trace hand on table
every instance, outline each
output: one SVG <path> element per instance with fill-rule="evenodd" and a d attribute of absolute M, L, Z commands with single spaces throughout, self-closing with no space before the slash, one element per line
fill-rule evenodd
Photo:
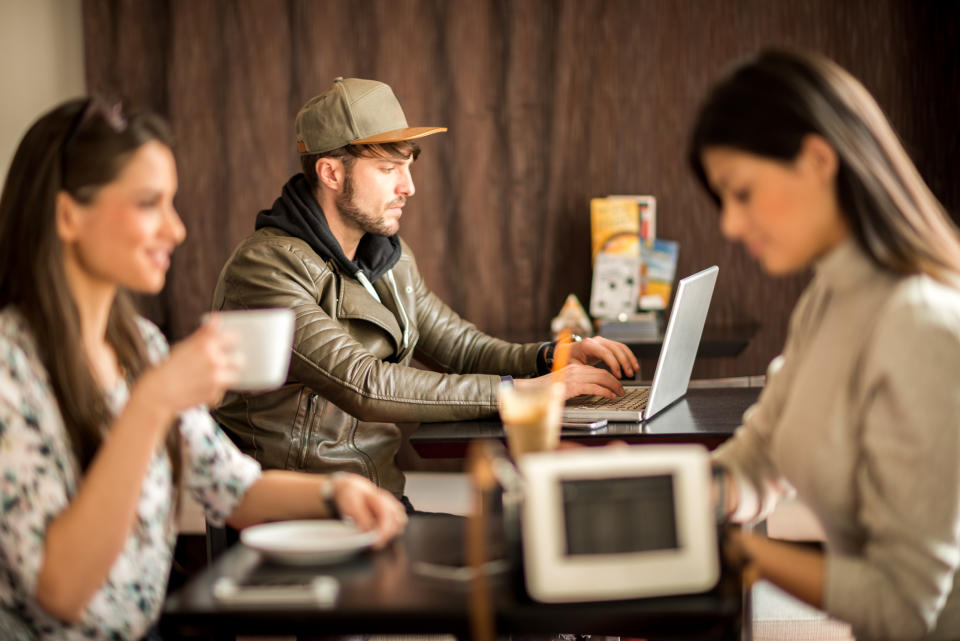
<path fill-rule="evenodd" d="M 389 492 L 379 488 L 364 477 L 354 474 L 341 474 L 330 478 L 333 485 L 333 498 L 342 516 L 349 517 L 361 531 L 375 530 L 379 536 L 373 547 L 381 548 L 403 531 L 407 523 L 408 519 L 404 506 Z"/>

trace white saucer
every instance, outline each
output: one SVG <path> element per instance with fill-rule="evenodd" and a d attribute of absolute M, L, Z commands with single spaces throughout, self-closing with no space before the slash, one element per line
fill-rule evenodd
<path fill-rule="evenodd" d="M 354 525 L 334 520 L 301 520 L 270 523 L 251 527 L 241 531 L 240 539 L 243 544 L 259 552 L 271 560 L 282 563 L 301 565 L 332 563 L 343 560 L 372 545 L 377 537 L 376 532 L 359 531 Z"/>

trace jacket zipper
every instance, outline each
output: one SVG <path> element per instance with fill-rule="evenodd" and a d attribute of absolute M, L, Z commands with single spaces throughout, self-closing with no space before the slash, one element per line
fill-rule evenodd
<path fill-rule="evenodd" d="M 320 398 L 319 394 L 314 393 L 309 396 L 308 407 L 308 419 L 305 428 L 305 433 L 300 450 L 300 457 L 297 468 L 302 469 L 306 460 L 309 447 L 309 442 L 317 416 L 317 410 Z M 356 445 L 355 437 L 360 422 L 354 417 L 354 424 L 349 433 L 349 441 L 348 446 L 360 456 L 359 460 L 366 470 L 369 478 L 379 486 L 379 478 L 378 471 L 370 456 Z"/>
<path fill-rule="evenodd" d="M 354 424 L 350 432 L 349 445 L 360 457 L 359 461 L 365 467 L 368 477 L 375 485 L 380 486 L 379 471 L 372 458 L 368 453 L 356 445 L 356 434 L 360 424 L 359 419 L 354 418 Z"/>
<path fill-rule="evenodd" d="M 305 462 L 310 439 L 316 417 L 319 395 L 315 393 L 310 395 L 308 406 L 308 419 L 306 422 L 303 438 L 300 450 L 300 455 L 297 468 L 302 469 Z"/>
<path fill-rule="evenodd" d="M 402 331 L 402 347 L 405 352 L 408 347 L 409 337 L 408 339 L 409 323 L 402 301 L 401 301 L 393 273 L 391 268 L 386 274 L 390 282 L 392 291 L 402 319 L 403 324 Z"/>

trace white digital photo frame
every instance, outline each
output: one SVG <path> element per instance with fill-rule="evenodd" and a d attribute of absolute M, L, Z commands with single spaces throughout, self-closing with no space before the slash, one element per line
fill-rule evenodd
<path fill-rule="evenodd" d="M 704 447 L 692 444 L 594 448 L 527 455 L 518 462 L 525 490 L 521 516 L 524 573 L 527 590 L 532 599 L 550 603 L 616 600 L 701 592 L 714 587 L 719 576 L 716 524 L 711 496 L 711 472 L 708 454 Z"/>

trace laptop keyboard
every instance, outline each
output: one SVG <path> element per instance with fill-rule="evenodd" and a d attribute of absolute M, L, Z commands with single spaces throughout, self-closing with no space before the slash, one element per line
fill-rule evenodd
<path fill-rule="evenodd" d="M 628 388 L 624 395 L 615 399 L 610 399 L 599 396 L 591 396 L 582 398 L 572 399 L 566 404 L 579 409 L 588 408 L 596 408 L 610 410 L 643 411 L 647 404 L 650 391 L 649 387 Z"/>

